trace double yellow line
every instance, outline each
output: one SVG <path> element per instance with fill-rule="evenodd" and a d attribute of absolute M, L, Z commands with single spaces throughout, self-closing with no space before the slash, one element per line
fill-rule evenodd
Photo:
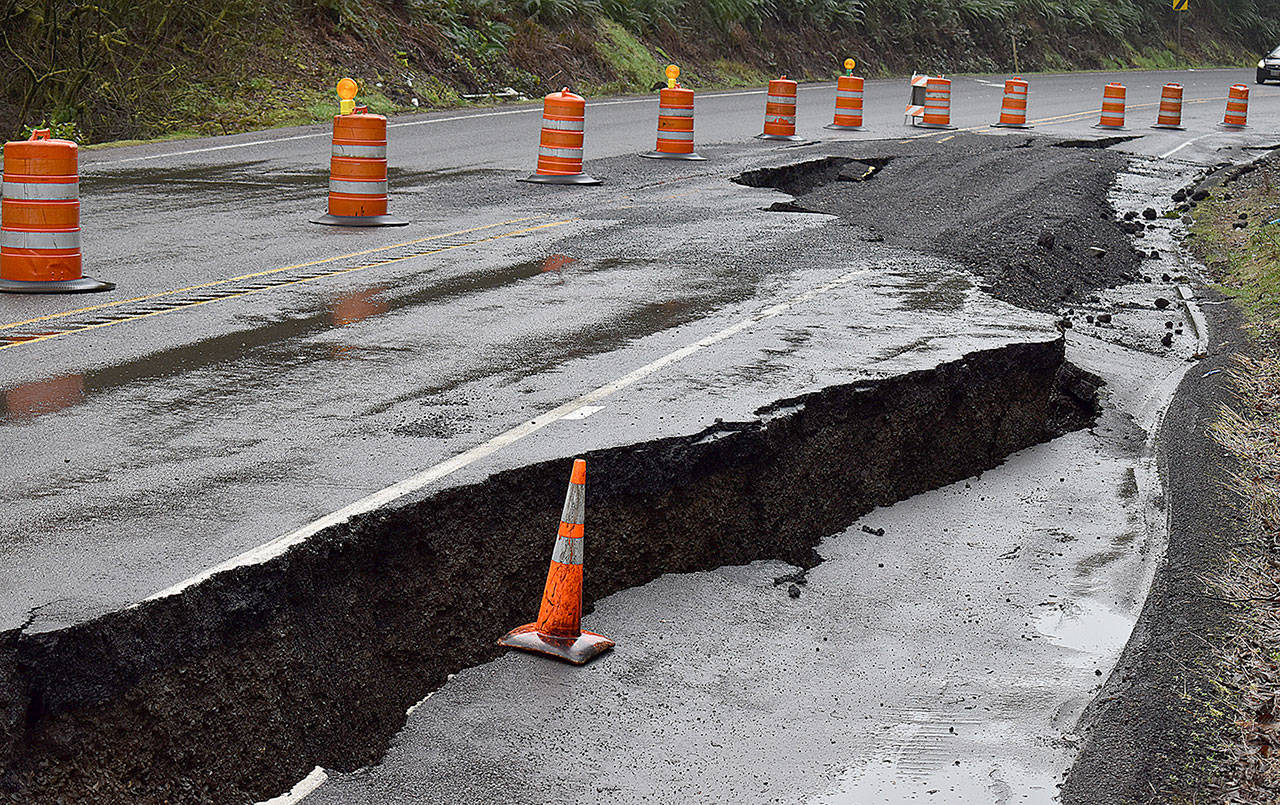
<path fill-rule="evenodd" d="M 524 217 L 488 225 L 435 235 L 362 251 L 266 270 L 131 298 L 0 325 L 2 331 L 116 307 L 203 289 L 214 288 L 300 269 L 329 264 L 431 242 L 536 220 L 536 217 Z M 133 321 L 215 302 L 243 297 L 253 293 L 356 272 L 370 268 L 421 257 L 568 224 L 579 219 L 571 218 L 527 227 L 472 239 L 464 243 L 448 245 L 431 250 L 335 270 L 321 274 L 228 294 L 211 299 L 197 300 L 156 311 L 142 312 L 112 320 L 55 331 L 0 346 L 0 351 L 17 346 L 36 343 L 72 333 L 83 332 L 129 321 Z"/>

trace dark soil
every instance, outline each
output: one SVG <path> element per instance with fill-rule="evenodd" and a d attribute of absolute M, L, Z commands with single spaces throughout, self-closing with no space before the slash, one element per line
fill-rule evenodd
<path fill-rule="evenodd" d="M 1136 251 L 1106 198 L 1115 174 L 1124 168 L 1127 157 L 1107 150 L 1057 147 L 1067 142 L 1037 137 L 1011 149 L 1005 139 L 961 134 L 948 143 L 906 144 L 871 142 L 830 149 L 840 155 L 744 173 L 735 180 L 754 187 L 774 187 L 796 196 L 793 208 L 837 215 L 886 241 L 954 258 L 986 280 L 985 289 L 995 297 L 1029 309 L 1054 312 L 1065 302 L 1095 290 L 1141 280 L 1138 267 L 1144 255 Z M 1095 257 L 1089 247 L 1103 248 L 1105 254 Z"/>

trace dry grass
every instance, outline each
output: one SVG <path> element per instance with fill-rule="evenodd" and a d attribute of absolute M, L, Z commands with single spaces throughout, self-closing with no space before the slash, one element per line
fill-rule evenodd
<path fill-rule="evenodd" d="M 1223 405 L 1210 429 L 1213 437 L 1234 459 L 1238 468 L 1226 486 L 1240 513 L 1244 530 L 1226 562 L 1205 582 L 1208 596 L 1228 604 L 1236 627 L 1233 636 L 1218 647 L 1218 673 L 1205 687 L 1214 691 L 1212 700 L 1198 703 L 1229 727 L 1219 748 L 1233 760 L 1226 775 L 1212 783 L 1207 801 L 1236 805 L 1280 803 L 1280 315 L 1280 246 L 1265 222 L 1277 217 L 1278 199 L 1273 165 L 1267 164 L 1220 189 L 1197 209 L 1194 230 L 1199 256 L 1214 270 L 1223 290 L 1234 298 L 1246 315 L 1254 344 L 1249 355 L 1239 357 L 1229 374 L 1234 397 Z"/>

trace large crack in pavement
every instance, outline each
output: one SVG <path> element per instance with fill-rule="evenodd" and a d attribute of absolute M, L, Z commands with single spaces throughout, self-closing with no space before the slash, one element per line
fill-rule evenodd
<path fill-rule="evenodd" d="M 501 654 L 492 639 L 521 619 L 537 597 L 564 467 L 561 462 L 543 462 L 329 529 L 273 563 L 225 572 L 186 592 L 59 632 L 6 634 L 3 646 L 6 790 L 13 801 L 52 801 L 93 791 L 103 801 L 237 801 L 281 791 L 316 765 L 347 770 L 376 760 L 411 705 L 453 672 Z M 1008 454 L 1089 421 L 1092 399 L 1079 400 L 1088 380 L 1063 365 L 1063 342 L 1057 340 L 976 352 L 957 362 L 887 380 L 829 388 L 760 412 L 758 420 L 704 433 L 589 454 L 591 512 L 588 530 L 594 565 L 584 593 L 587 602 L 668 574 L 774 558 L 812 566 L 812 546 L 869 510 L 993 467 Z"/>

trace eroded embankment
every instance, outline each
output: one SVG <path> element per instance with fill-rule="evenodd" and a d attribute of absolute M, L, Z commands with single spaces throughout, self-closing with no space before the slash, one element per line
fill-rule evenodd
<path fill-rule="evenodd" d="M 557 460 L 506 471 L 471 486 L 449 489 L 423 501 L 377 512 L 325 531 L 270 563 L 228 571 L 182 593 L 62 631 L 2 636 L 3 794 L 13 802 L 235 802 L 265 798 L 287 788 L 316 765 L 348 770 L 377 760 L 410 706 L 457 670 L 498 656 L 494 638 L 529 617 L 539 597 L 566 477 L 567 463 Z M 1013 452 L 1085 423 L 1096 413 L 1095 380 L 1064 363 L 1061 339 L 978 352 L 936 368 L 876 382 L 835 387 L 774 405 L 750 423 L 719 425 L 715 431 L 589 453 L 587 602 L 660 576 L 773 557 L 812 567 L 815 543 L 871 509 L 988 469 Z"/>

